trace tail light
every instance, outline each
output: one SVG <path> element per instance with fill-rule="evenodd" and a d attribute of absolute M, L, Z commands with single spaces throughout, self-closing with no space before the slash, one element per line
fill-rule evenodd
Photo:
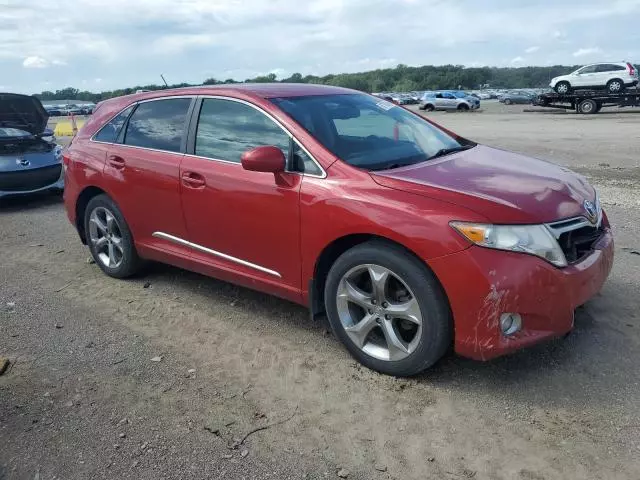
<path fill-rule="evenodd" d="M 634 76 L 635 76 L 636 72 L 634 66 L 632 64 L 628 63 L 627 62 L 627 66 L 629 74 L 629 75 Z"/>
<path fill-rule="evenodd" d="M 66 172 L 67 170 L 71 161 L 71 160 L 70 156 L 68 152 L 63 152 L 62 159 L 63 169 L 66 174 Z"/>

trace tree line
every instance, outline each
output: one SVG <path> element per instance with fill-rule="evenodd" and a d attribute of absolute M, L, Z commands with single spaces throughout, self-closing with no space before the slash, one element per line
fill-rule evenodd
<path fill-rule="evenodd" d="M 563 66 L 559 65 L 543 67 L 535 66 L 511 68 L 503 67 L 489 67 L 469 68 L 459 65 L 427 66 L 413 67 L 401 64 L 393 68 L 381 69 L 356 73 L 331 74 L 323 76 L 303 75 L 296 72 L 289 77 L 278 79 L 274 73 L 244 80 L 245 83 L 253 82 L 258 83 L 277 82 L 321 84 L 345 87 L 368 92 L 401 92 L 446 89 L 515 88 L 532 88 L 548 86 L 550 79 L 556 76 L 569 73 L 580 66 Z M 99 92 L 84 91 L 71 87 L 54 91 L 46 91 L 35 95 L 42 100 L 51 100 L 74 99 L 80 101 L 95 102 L 114 97 L 131 94 L 138 90 L 154 90 L 194 86 L 194 84 L 180 83 L 167 86 L 161 85 L 141 85 L 128 88 Z M 204 80 L 203 85 L 209 85 L 243 83 L 232 79 L 221 80 L 213 78 Z"/>

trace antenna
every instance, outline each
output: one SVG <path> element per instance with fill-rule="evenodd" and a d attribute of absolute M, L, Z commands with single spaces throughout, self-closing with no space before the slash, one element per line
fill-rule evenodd
<path fill-rule="evenodd" d="M 168 87 L 168 84 L 163 75 L 164 74 L 160 74 L 161 77 L 166 87 Z"/>

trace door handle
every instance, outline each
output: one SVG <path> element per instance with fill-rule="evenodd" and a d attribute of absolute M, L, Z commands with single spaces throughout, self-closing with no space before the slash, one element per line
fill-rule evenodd
<path fill-rule="evenodd" d="M 125 168 L 125 162 L 123 158 L 117 155 L 109 155 L 107 161 L 108 164 L 112 167 L 116 169 L 121 170 Z"/>
<path fill-rule="evenodd" d="M 183 172 L 181 177 L 183 185 L 189 188 L 202 188 L 207 184 L 203 176 L 197 173 L 193 172 Z"/>

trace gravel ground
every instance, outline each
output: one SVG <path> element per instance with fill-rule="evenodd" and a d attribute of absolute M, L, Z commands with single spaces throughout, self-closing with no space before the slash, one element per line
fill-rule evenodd
<path fill-rule="evenodd" d="M 168 478 L 291 479 L 339 478 L 338 473 L 350 479 L 640 479 L 640 295 L 640 240 L 640 156 L 640 115 L 617 112 L 586 117 L 570 114 L 523 113 L 523 109 L 486 102 L 483 111 L 466 114 L 435 112 L 429 116 L 469 138 L 566 164 L 587 175 L 598 188 L 615 230 L 617 256 L 613 272 L 602 293 L 577 312 L 575 330 L 569 337 L 484 364 L 450 356 L 422 376 L 400 381 L 366 370 L 353 361 L 320 322 L 312 323 L 303 307 L 172 267 L 154 265 L 135 280 L 119 281 L 105 277 L 94 264 L 87 263 L 88 254 L 65 217 L 60 196 L 43 196 L 0 203 L 0 353 L 13 363 L 0 381 L 0 479 Z"/>

